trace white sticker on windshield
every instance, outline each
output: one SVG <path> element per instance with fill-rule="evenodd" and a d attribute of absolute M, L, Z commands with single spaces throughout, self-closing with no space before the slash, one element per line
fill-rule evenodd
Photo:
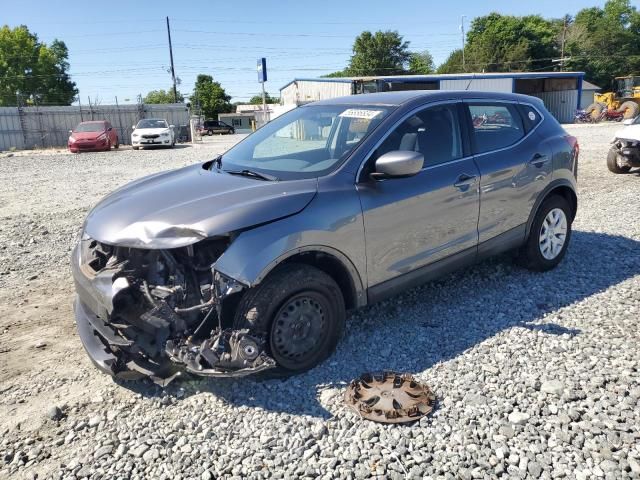
<path fill-rule="evenodd" d="M 534 112 L 530 111 L 529 110 L 528 116 L 531 121 L 535 121 L 536 117 Z"/>
<path fill-rule="evenodd" d="M 340 117 L 351 118 L 368 119 L 370 120 L 375 118 L 383 113 L 383 110 L 355 109 L 347 109 L 339 115 Z"/>

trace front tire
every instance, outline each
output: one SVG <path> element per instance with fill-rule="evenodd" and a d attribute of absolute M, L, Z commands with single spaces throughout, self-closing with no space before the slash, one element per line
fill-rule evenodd
<path fill-rule="evenodd" d="M 615 146 L 610 148 L 607 157 L 607 166 L 610 172 L 617 174 L 621 174 L 628 173 L 631 169 L 631 167 L 627 165 L 620 165 L 618 161 L 618 152 Z"/>
<path fill-rule="evenodd" d="M 208 130 L 208 133 L 207 131 L 208 136 L 213 136 L 214 132 L 212 130 Z"/>
<path fill-rule="evenodd" d="M 315 267 L 302 264 L 291 264 L 280 267 L 256 287 L 247 291 L 237 307 L 233 327 L 237 329 L 249 328 L 253 333 L 267 337 L 270 354 L 283 372 L 292 374 L 306 371 L 319 364 L 333 352 L 343 331 L 346 317 L 344 299 L 340 288 L 330 276 Z"/>
<path fill-rule="evenodd" d="M 569 202 L 564 198 L 558 195 L 553 195 L 542 202 L 533 221 L 529 235 L 525 244 L 519 252 L 518 263 L 529 270 L 541 272 L 553 269 L 561 262 L 565 255 L 570 241 L 573 216 Z"/>

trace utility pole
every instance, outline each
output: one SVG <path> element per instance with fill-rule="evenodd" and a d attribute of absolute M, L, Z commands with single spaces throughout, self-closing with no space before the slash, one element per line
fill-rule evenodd
<path fill-rule="evenodd" d="M 567 25 L 567 15 L 565 15 L 564 20 L 562 36 L 561 47 L 561 54 L 560 65 L 561 71 L 564 71 L 564 60 L 565 44 Z"/>
<path fill-rule="evenodd" d="M 465 60 L 465 36 L 464 23 L 465 15 L 461 15 L 461 23 L 460 27 L 461 31 L 462 47 L 462 63 L 463 71 L 467 72 L 466 71 Z"/>
<path fill-rule="evenodd" d="M 169 19 L 167 15 L 166 20 L 169 48 L 171 67 L 171 72 L 173 84 L 174 103 L 178 103 L 177 97 L 176 78 L 175 73 L 173 56 L 172 49 L 172 44 L 171 37 Z"/>

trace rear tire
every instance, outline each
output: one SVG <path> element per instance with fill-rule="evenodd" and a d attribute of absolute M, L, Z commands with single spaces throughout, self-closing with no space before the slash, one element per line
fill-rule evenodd
<path fill-rule="evenodd" d="M 624 101 L 620 106 L 617 111 L 624 113 L 623 118 L 626 119 L 635 118 L 640 112 L 640 105 L 633 101 Z"/>
<path fill-rule="evenodd" d="M 525 245 L 521 248 L 517 261 L 520 265 L 532 271 L 543 272 L 554 268 L 561 262 L 565 255 L 571 238 L 572 211 L 568 201 L 559 195 L 552 195 L 543 201 L 538 210 L 534 219 Z"/>
<path fill-rule="evenodd" d="M 212 130 L 208 130 L 207 134 L 209 135 L 207 136 L 213 136 L 213 134 L 214 134 Z"/>
<path fill-rule="evenodd" d="M 139 150 L 140 147 L 135 146 L 131 148 L 134 150 Z"/>
<path fill-rule="evenodd" d="M 119 149 L 119 139 L 116 139 L 116 144 L 114 145 L 114 149 Z"/>
<path fill-rule="evenodd" d="M 315 267 L 302 264 L 292 264 L 282 266 L 268 276 L 264 281 L 244 294 L 236 310 L 233 327 L 237 329 L 249 328 L 253 333 L 266 337 L 269 345 L 268 351 L 283 372 L 291 374 L 303 372 L 319 364 L 333 352 L 343 331 L 346 316 L 344 299 L 340 288 L 330 276 Z"/>
<path fill-rule="evenodd" d="M 610 148 L 607 157 L 607 166 L 610 172 L 617 174 L 621 174 L 628 173 L 631 169 L 631 167 L 627 165 L 623 166 L 619 165 L 618 160 L 618 152 L 615 146 Z"/>

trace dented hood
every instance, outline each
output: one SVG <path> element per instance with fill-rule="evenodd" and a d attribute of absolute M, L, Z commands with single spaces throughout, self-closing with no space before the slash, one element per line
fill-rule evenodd
<path fill-rule="evenodd" d="M 163 249 L 187 246 L 208 237 L 226 234 L 236 230 L 250 227 L 300 212 L 313 198 L 317 189 L 317 179 L 285 181 L 265 181 L 206 170 L 199 164 L 173 171 L 165 172 L 140 179 L 122 187 L 103 199 L 89 214 L 84 224 L 84 234 L 103 243 L 136 248 Z"/>

